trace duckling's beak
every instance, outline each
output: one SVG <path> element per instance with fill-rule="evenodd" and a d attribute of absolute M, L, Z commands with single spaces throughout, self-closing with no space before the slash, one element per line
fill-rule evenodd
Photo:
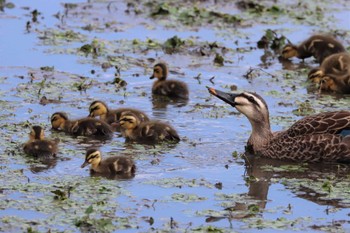
<path fill-rule="evenodd" d="M 153 74 L 149 79 L 151 79 L 155 78 Z"/>
<path fill-rule="evenodd" d="M 234 107 L 235 107 L 236 104 L 235 99 L 238 94 L 228 93 L 217 90 L 213 88 L 207 87 L 210 94 L 211 94 L 217 97 L 227 103 Z"/>
<path fill-rule="evenodd" d="M 85 167 L 89 164 L 88 161 L 85 161 L 81 166 L 81 168 L 84 168 Z"/>

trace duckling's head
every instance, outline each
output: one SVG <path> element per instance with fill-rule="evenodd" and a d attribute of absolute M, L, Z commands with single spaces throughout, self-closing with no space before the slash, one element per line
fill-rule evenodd
<path fill-rule="evenodd" d="M 63 129 L 64 127 L 65 122 L 69 119 L 68 118 L 66 114 L 67 113 L 61 112 L 58 112 L 54 113 L 51 117 L 51 124 L 53 129 Z"/>
<path fill-rule="evenodd" d="M 104 102 L 100 101 L 95 101 L 91 103 L 89 109 L 89 117 L 104 116 L 106 115 L 108 111 L 108 107 L 107 106 Z"/>
<path fill-rule="evenodd" d="M 319 90 L 320 92 L 324 91 L 329 92 L 334 91 L 336 92 L 338 90 L 337 85 L 333 77 L 328 76 L 326 75 L 321 78 L 319 82 Z"/>
<path fill-rule="evenodd" d="M 287 44 L 287 46 L 286 44 L 282 50 L 282 54 L 281 54 L 283 58 L 287 59 L 293 57 L 297 57 L 298 55 L 298 50 L 297 46 L 296 46 L 292 44 Z"/>
<path fill-rule="evenodd" d="M 322 69 L 318 68 L 315 68 L 311 70 L 308 74 L 308 79 L 314 83 L 320 83 L 321 80 L 324 75 L 324 73 Z"/>
<path fill-rule="evenodd" d="M 43 131 L 42 127 L 38 126 L 33 126 L 29 135 L 30 140 L 43 140 L 44 138 L 44 129 Z"/>
<path fill-rule="evenodd" d="M 257 125 L 267 123 L 269 127 L 269 113 L 267 104 L 261 96 L 255 93 L 249 92 L 244 92 L 239 94 L 227 93 L 217 90 L 213 88 L 208 88 L 210 93 L 227 103 L 236 108 L 237 110 L 245 115 L 253 125 Z"/>
<path fill-rule="evenodd" d="M 87 150 L 84 163 L 81 166 L 81 168 L 83 168 L 88 165 L 91 164 L 93 166 L 97 166 L 101 161 L 101 152 L 96 148 L 91 148 Z"/>
<path fill-rule="evenodd" d="M 123 112 L 120 118 L 119 122 L 121 127 L 124 129 L 128 130 L 136 128 L 141 122 L 140 120 L 134 113 L 130 112 L 126 111 L 128 112 Z"/>
<path fill-rule="evenodd" d="M 154 67 L 153 69 L 153 73 L 151 77 L 150 78 L 150 79 L 157 78 L 159 80 L 165 80 L 167 78 L 168 74 L 168 69 L 166 64 L 162 62 L 161 63 L 157 63 Z"/>

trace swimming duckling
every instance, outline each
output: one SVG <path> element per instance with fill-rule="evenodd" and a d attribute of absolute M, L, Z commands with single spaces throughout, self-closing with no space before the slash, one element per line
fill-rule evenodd
<path fill-rule="evenodd" d="M 158 121 L 151 121 L 141 122 L 135 114 L 131 112 L 123 112 L 120 119 L 120 123 L 122 130 L 122 134 L 128 141 L 144 143 L 157 143 L 165 141 L 177 142 L 180 140 L 179 136 L 174 128 L 168 124 Z"/>
<path fill-rule="evenodd" d="M 152 87 L 152 93 L 158 95 L 166 96 L 171 98 L 188 99 L 189 97 L 189 93 L 187 85 L 184 82 L 176 80 L 167 80 L 168 72 L 168 68 L 166 64 L 161 62 L 156 64 L 153 69 L 153 73 L 150 79 L 157 78 Z"/>
<path fill-rule="evenodd" d="M 30 133 L 29 134 L 29 141 L 25 143 L 23 149 L 26 154 L 37 157 L 55 157 L 58 151 L 57 144 L 58 144 L 58 140 L 52 141 L 44 139 L 44 130 L 39 126 L 33 126 Z"/>
<path fill-rule="evenodd" d="M 330 55 L 337 53 L 344 52 L 346 51 L 343 45 L 333 37 L 325 35 L 313 35 L 299 45 L 288 44 L 283 48 L 282 53 L 282 57 L 287 59 L 292 57 L 296 57 L 300 59 L 304 59 L 313 56 L 317 61 L 320 65 L 324 59 Z"/>
<path fill-rule="evenodd" d="M 66 114 L 62 112 L 56 112 L 51 116 L 51 120 L 52 128 L 58 130 L 71 134 L 78 136 L 97 136 L 101 137 L 110 138 L 114 135 L 111 127 L 106 123 L 98 119 L 92 118 L 84 118 L 76 120 L 69 120 Z"/>
<path fill-rule="evenodd" d="M 132 112 L 139 118 L 141 122 L 149 120 L 148 116 L 144 113 L 136 109 L 130 108 L 121 108 L 114 110 L 109 110 L 107 106 L 104 102 L 100 101 L 95 101 L 90 104 L 89 111 L 90 112 L 89 117 L 94 117 L 99 116 L 101 120 L 105 121 L 109 124 L 117 124 L 119 121 L 122 113 L 127 111 Z M 117 131 L 120 131 L 119 127 L 117 127 Z"/>
<path fill-rule="evenodd" d="M 350 111 L 342 111 L 326 112 L 308 116 L 295 122 L 290 128 L 284 131 L 276 132 L 271 132 L 268 107 L 262 97 L 255 93 L 247 92 L 236 94 L 223 92 L 212 88 L 208 88 L 209 92 L 220 99 L 234 107 L 248 118 L 252 127 L 252 132 L 248 140 L 247 145 L 248 151 L 257 155 L 274 159 L 282 159 L 298 161 L 319 162 L 325 161 L 332 162 L 350 162 L 350 135 L 343 136 L 350 128 Z"/>
<path fill-rule="evenodd" d="M 335 76 L 339 76 L 337 77 L 343 76 L 350 75 L 350 54 L 346 52 L 341 52 L 343 53 L 339 53 L 333 54 L 324 59 L 325 60 L 321 63 L 320 67 L 313 69 L 309 72 L 308 77 L 312 82 L 316 83 L 320 83 L 321 78 L 324 76 L 330 75 L 334 77 Z"/>
<path fill-rule="evenodd" d="M 107 158 L 102 160 L 101 152 L 97 149 L 95 148 L 91 148 L 87 150 L 86 154 L 85 161 L 81 166 L 81 168 L 83 168 L 89 164 L 91 164 L 90 171 L 92 173 L 97 173 L 105 175 L 129 174 L 131 175 L 135 173 L 136 169 L 136 167 L 132 159 L 124 156 L 115 156 Z"/>

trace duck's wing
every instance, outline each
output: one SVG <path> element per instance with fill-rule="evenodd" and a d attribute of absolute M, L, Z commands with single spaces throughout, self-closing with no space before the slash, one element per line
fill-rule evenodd
<path fill-rule="evenodd" d="M 271 158 L 276 159 L 283 159 L 292 160 L 300 162 L 302 161 L 313 162 L 329 161 L 330 162 L 345 162 L 350 163 L 350 140 L 348 140 L 348 137 L 344 137 L 340 135 L 330 134 L 311 134 L 293 137 L 290 137 L 286 134 L 282 134 L 272 139 L 267 147 L 260 151 L 262 156 Z"/>
<path fill-rule="evenodd" d="M 345 130 L 350 130 L 350 111 L 338 111 L 336 112 L 327 112 L 309 116 L 299 120 L 292 125 L 289 129 L 284 132 L 289 137 L 295 137 L 304 135 L 325 134 L 344 134 Z"/>

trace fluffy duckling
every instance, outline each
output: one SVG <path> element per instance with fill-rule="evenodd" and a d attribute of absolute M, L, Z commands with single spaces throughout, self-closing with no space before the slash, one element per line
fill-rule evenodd
<path fill-rule="evenodd" d="M 320 67 L 311 70 L 308 75 L 309 80 L 310 80 L 315 83 L 319 83 L 323 76 L 328 76 L 328 75 L 341 77 L 342 76 L 350 75 L 350 54 L 346 52 L 341 52 L 343 53 L 339 53 L 333 54 L 329 56 L 321 63 Z"/>
<path fill-rule="evenodd" d="M 282 51 L 282 57 L 287 59 L 292 57 L 296 57 L 300 59 L 304 59 L 312 56 L 316 58 L 317 62 L 321 64 L 324 59 L 329 56 L 329 55 L 346 51 L 343 45 L 339 41 L 334 38 L 330 36 L 324 35 L 313 35 L 299 45 L 289 44 L 285 45 Z"/>
<path fill-rule="evenodd" d="M 90 171 L 92 173 L 96 173 L 104 175 L 108 175 L 127 174 L 134 174 L 136 170 L 136 167 L 132 159 L 129 158 L 124 156 L 115 156 L 107 158 L 102 160 L 101 152 L 97 149 L 95 148 L 91 148 L 87 150 L 85 158 L 85 162 L 81 165 L 81 169 L 90 164 L 91 164 Z"/>
<path fill-rule="evenodd" d="M 189 97 L 189 93 L 187 85 L 183 82 L 175 80 L 167 80 L 168 72 L 168 68 L 166 64 L 164 63 L 158 63 L 154 66 L 153 71 L 153 73 L 150 79 L 157 78 L 152 87 L 152 93 L 158 95 L 166 96 L 171 98 L 188 99 Z"/>
<path fill-rule="evenodd" d="M 98 119 L 90 118 L 84 118 L 76 120 L 69 120 L 66 114 L 62 112 L 56 112 L 51 116 L 51 120 L 52 128 L 58 130 L 71 134 L 78 136 L 96 136 L 110 138 L 114 135 L 111 127 L 106 123 Z"/>
<path fill-rule="evenodd" d="M 322 92 L 322 91 L 327 92 L 332 92 L 340 94 L 350 94 L 350 74 L 341 76 L 331 75 L 326 75 L 321 78 L 319 84 L 319 91 Z"/>
<path fill-rule="evenodd" d="M 58 140 L 52 141 L 44 139 L 44 131 L 42 127 L 38 126 L 33 126 L 30 133 L 29 134 L 29 141 L 25 143 L 23 149 L 26 154 L 37 157 L 55 157 L 58 151 L 57 144 L 58 144 Z"/>
<path fill-rule="evenodd" d="M 99 116 L 101 120 L 105 121 L 109 124 L 114 124 L 119 122 L 121 114 L 124 112 L 129 111 L 127 112 L 132 112 L 139 118 L 141 122 L 149 120 L 148 116 L 144 113 L 143 112 L 136 109 L 130 108 L 121 108 L 113 110 L 110 110 L 104 102 L 100 101 L 95 101 L 90 104 L 89 111 L 89 117 L 94 117 Z M 120 130 L 117 126 L 117 131 L 121 131 Z"/>
<path fill-rule="evenodd" d="M 159 143 L 165 141 L 177 142 L 180 140 L 179 136 L 174 128 L 168 124 L 158 121 L 153 121 L 141 122 L 135 114 L 131 112 L 125 112 L 121 115 L 120 122 L 123 136 L 125 137 L 127 141 L 137 142 L 144 143 L 152 143 L 150 144 Z"/>

